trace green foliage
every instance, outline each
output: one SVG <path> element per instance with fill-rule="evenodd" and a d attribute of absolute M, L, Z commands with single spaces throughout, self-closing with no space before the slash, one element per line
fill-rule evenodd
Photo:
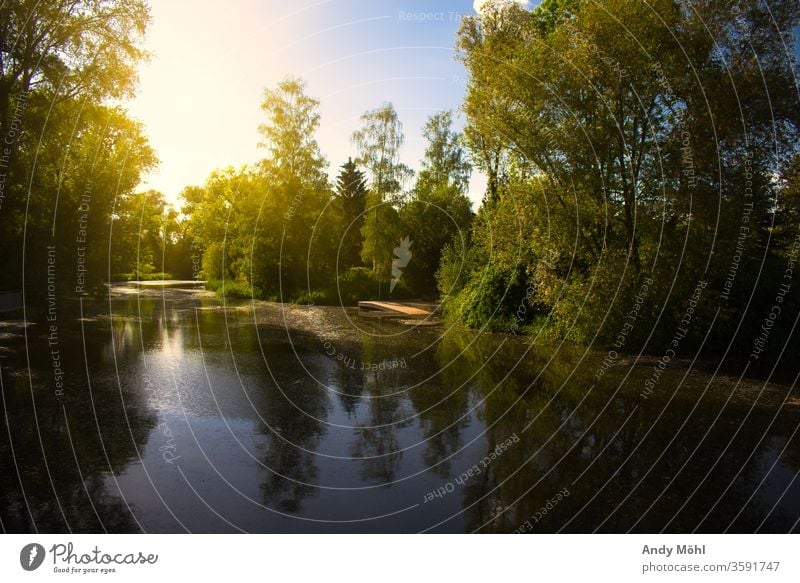
<path fill-rule="evenodd" d="M 405 139 L 402 125 L 392 104 L 386 103 L 376 109 L 368 111 L 361 116 L 363 128 L 354 132 L 351 138 L 359 153 L 356 162 L 368 171 L 371 182 L 371 189 L 381 203 L 389 198 L 391 202 L 396 202 L 405 181 L 413 172 L 399 160 L 399 154 Z"/>
<path fill-rule="evenodd" d="M 358 151 L 357 163 L 366 169 L 371 181 L 371 188 L 367 199 L 365 220 L 362 229 L 363 244 L 360 256 L 364 264 L 372 266 L 380 284 L 388 290 L 394 248 L 402 236 L 399 216 L 396 208 L 402 201 L 402 185 L 412 174 L 411 170 L 399 160 L 399 154 L 404 141 L 403 127 L 394 108 L 389 102 L 362 115 L 363 128 L 353 133 L 352 140 Z"/>
<path fill-rule="evenodd" d="M 338 278 L 338 287 L 337 292 L 343 305 L 356 305 L 359 300 L 373 299 L 376 295 L 378 287 L 378 280 L 374 272 L 370 269 L 362 267 L 354 267 L 347 271 Z"/>
<path fill-rule="evenodd" d="M 800 25 L 800 5 L 789 2 L 774 6 L 748 1 L 706 2 L 603 0 L 545 0 L 530 12 L 515 2 L 490 1 L 477 16 L 463 18 L 456 48 L 470 76 L 463 108 L 467 118 L 462 136 L 449 110 L 432 115 L 423 128 L 426 150 L 413 188 L 407 189 L 413 173 L 400 156 L 405 137 L 397 112 L 389 102 L 364 114 L 352 140 L 358 155 L 343 165 L 332 188 L 316 135 L 320 125 L 319 101 L 307 94 L 304 81 L 289 77 L 263 93 L 260 135 L 265 157 L 257 165 L 214 170 L 202 185 L 185 188 L 181 218 L 158 191 L 137 191 L 143 175 L 158 163 L 141 125 L 112 103 L 133 93 L 136 66 L 146 55 L 140 44 L 150 15 L 141 0 L 5 2 L 0 9 L 0 135 L 13 137 L 4 159 L 2 218 L 0 266 L 0 288 L 26 287 L 42 295 L 48 258 L 54 255 L 61 298 L 99 288 L 108 279 L 207 278 L 209 287 L 225 297 L 261 297 L 301 303 L 354 305 L 358 300 L 442 296 L 448 315 L 474 327 L 551 335 L 587 343 L 618 344 L 620 349 L 664 352 L 693 302 L 691 323 L 675 352 L 690 352 L 701 344 L 747 357 L 768 313 L 760 300 L 780 297 L 781 319 L 772 325 L 772 348 L 788 342 L 800 300 L 784 286 L 798 284 L 794 268 L 800 243 L 800 160 L 795 58 L 785 54 L 786 33 Z M 487 193 L 476 215 L 466 195 L 473 165 L 487 175 Z"/>
<path fill-rule="evenodd" d="M 121 272 L 131 271 L 146 274 L 156 271 L 174 270 L 183 277 L 191 277 L 191 268 L 187 268 L 181 261 L 181 253 L 186 251 L 182 244 L 183 234 L 177 219 L 177 212 L 170 208 L 160 192 L 151 190 L 143 193 L 131 194 L 118 197 L 114 208 L 111 243 L 111 270 Z"/>
<path fill-rule="evenodd" d="M 318 129 L 320 120 L 318 112 L 319 101 L 310 97 L 305 94 L 306 85 L 303 80 L 288 78 L 278 84 L 277 88 L 265 90 L 261 108 L 268 120 L 258 127 L 263 139 L 259 146 L 268 150 L 268 156 L 261 163 L 267 175 L 288 190 L 288 194 L 305 194 L 304 190 L 323 190 L 327 188 L 327 178 L 325 174 L 326 162 L 320 151 L 315 135 Z"/>
<path fill-rule="evenodd" d="M 520 269 L 506 270 L 490 263 L 479 275 L 469 280 L 462 291 L 447 305 L 448 314 L 457 318 L 468 326 L 479 328 L 486 326 L 490 330 L 513 332 L 518 331 L 521 325 L 529 320 L 520 316 L 525 300 L 524 280 Z"/>
<path fill-rule="evenodd" d="M 254 289 L 246 284 L 239 282 L 227 280 L 208 280 L 205 285 L 206 290 L 214 291 L 221 297 L 235 299 L 251 299 L 258 296 L 257 290 Z"/>
<path fill-rule="evenodd" d="M 439 267 L 443 249 L 452 242 L 464 246 L 472 217 L 471 204 L 466 195 L 471 167 L 468 162 L 460 134 L 452 129 L 452 112 L 441 112 L 431 116 L 425 126 L 423 133 L 428 143 L 411 201 L 402 207 L 400 212 L 401 230 L 413 238 L 413 256 L 403 274 L 404 282 L 421 296 L 435 297 L 437 285 L 435 275 Z"/>
<path fill-rule="evenodd" d="M 363 244 L 362 239 L 362 231 L 365 221 L 365 214 L 368 192 L 366 177 L 350 157 L 342 166 L 336 181 L 335 193 L 338 210 L 341 216 L 341 226 L 342 238 L 339 245 L 340 249 L 337 262 L 340 270 L 360 265 Z"/>
<path fill-rule="evenodd" d="M 147 4 L 139 0 L 121 0 L 114 2 L 44 0 L 40 2 L 4 2 L 0 8 L 0 133 L 4 137 L 3 188 L 2 209 L 3 227 L 0 231 L 0 288 L 21 288 L 22 266 L 32 302 L 46 276 L 43 266 L 51 250 L 56 258 L 61 298 L 90 289 L 109 277 L 108 247 L 115 199 L 133 193 L 143 173 L 157 162 L 140 125 L 130 119 L 122 109 L 108 105 L 114 100 L 130 96 L 136 80 L 135 66 L 145 55 L 140 43 L 149 19 Z"/>
<path fill-rule="evenodd" d="M 471 245 L 466 240 L 463 245 L 454 241 L 443 248 L 439 268 L 436 273 L 437 288 L 441 298 L 445 303 L 460 292 L 468 278 L 467 274 L 474 273 L 478 267 L 475 255 L 476 247 Z"/>
<path fill-rule="evenodd" d="M 0 233 L 0 244 L 7 252 L 0 257 L 0 287 L 21 287 L 21 269 L 24 262 L 16 255 L 25 247 L 26 281 L 33 291 L 32 297 L 45 288 L 38 286 L 47 276 L 45 266 L 49 252 L 54 252 L 61 297 L 82 293 L 107 280 L 111 272 L 135 270 L 136 230 L 129 235 L 114 227 L 117 206 L 133 195 L 143 173 L 157 162 L 140 125 L 131 120 L 119 109 L 67 100 L 52 104 L 44 95 L 32 93 L 27 102 L 24 121 L 25 129 L 20 136 L 12 167 L 8 173 L 8 196 L 3 202 L 3 227 Z M 158 233 L 144 245 L 140 271 L 155 270 L 164 271 L 159 252 L 157 264 L 151 252 Z M 124 245 L 128 248 L 126 259 L 116 254 Z"/>
<path fill-rule="evenodd" d="M 462 136 L 453 129 L 453 115 L 451 111 L 441 111 L 429 117 L 423 129 L 423 136 L 427 142 L 426 151 L 423 158 L 415 189 L 418 196 L 422 193 L 428 193 L 445 186 L 456 192 L 463 194 L 467 191 L 471 169 L 463 143 Z"/>
<path fill-rule="evenodd" d="M 112 281 L 115 282 L 122 281 L 120 282 L 141 281 L 152 281 L 169 280 L 173 279 L 173 274 L 165 272 L 152 272 L 148 273 L 138 272 L 132 272 L 128 273 L 120 273 L 112 275 Z"/>
<path fill-rule="evenodd" d="M 369 195 L 365 222 L 362 232 L 363 238 L 362 259 L 365 264 L 371 265 L 378 281 L 383 283 L 384 288 L 388 287 L 388 282 L 391 277 L 391 268 L 393 257 L 393 250 L 403 236 L 399 213 L 391 204 L 381 202 L 378 195 L 371 191 Z"/>
<path fill-rule="evenodd" d="M 253 288 L 259 297 L 274 297 L 287 300 L 309 286 L 329 287 L 334 278 L 336 245 L 340 219 L 332 212 L 322 212 L 332 197 L 325 172 L 325 164 L 314 135 L 319 123 L 317 101 L 305 95 L 303 81 L 286 79 L 274 89 L 265 91 L 262 107 L 268 120 L 259 128 L 264 139 L 262 145 L 269 154 L 257 167 L 230 168 L 212 173 L 202 187 L 190 187 L 184 190 L 184 214 L 189 217 L 188 232 L 202 254 L 203 273 L 206 278 L 231 280 Z"/>
<path fill-rule="evenodd" d="M 325 290 L 314 290 L 310 291 L 304 291 L 299 293 L 292 301 L 292 303 L 302 305 L 334 305 L 335 303 L 330 293 Z"/>
<path fill-rule="evenodd" d="M 798 230 L 796 193 L 798 120 L 792 58 L 787 58 L 782 31 L 794 30 L 800 21 L 800 6 L 784 7 L 773 15 L 762 2 L 698 3 L 689 10 L 675 0 L 653 2 L 546 0 L 530 13 L 513 3 L 496 2 L 462 23 L 457 46 L 470 75 L 464 109 L 467 115 L 466 140 L 476 164 L 490 176 L 487 196 L 471 231 L 469 251 L 447 248 L 438 272 L 440 292 L 455 290 L 447 302 L 448 311 L 471 325 L 508 329 L 520 286 L 526 290 L 529 319 L 521 327 L 547 327 L 563 337 L 608 345 L 624 333 L 625 350 L 640 348 L 660 353 L 672 341 L 698 289 L 702 289 L 678 353 L 697 349 L 709 324 L 715 322 L 705 347 L 727 347 L 733 338 L 732 354 L 748 354 L 764 316 L 751 302 L 753 297 L 774 298 Z M 781 326 L 790 324 L 797 309 L 793 306 Z"/>

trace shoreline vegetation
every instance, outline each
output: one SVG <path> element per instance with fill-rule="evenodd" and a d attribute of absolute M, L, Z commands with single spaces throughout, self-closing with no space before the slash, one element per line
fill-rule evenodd
<path fill-rule="evenodd" d="M 359 332 L 341 320 L 343 314 L 350 318 L 358 316 L 357 306 L 308 304 L 261 299 L 249 295 L 245 297 L 222 296 L 219 290 L 208 289 L 203 282 L 188 280 L 165 280 L 133 285 L 128 282 L 117 282 L 106 288 L 104 298 L 87 298 L 79 312 L 76 300 L 63 311 L 64 321 L 81 320 L 85 322 L 129 317 L 121 307 L 121 312 L 109 308 L 109 301 L 117 302 L 135 298 L 136 302 L 157 300 L 174 307 L 204 311 L 225 309 L 234 312 L 251 312 L 258 326 L 289 330 L 295 334 L 313 334 L 328 343 L 335 341 L 358 342 Z M 712 375 L 716 382 L 726 382 L 743 399 L 743 392 L 754 393 L 768 386 L 774 389 L 793 386 L 794 372 L 779 370 L 765 372 L 755 368 L 742 375 L 737 362 L 721 362 L 717 359 L 703 359 L 696 356 L 674 356 L 665 366 L 663 355 L 640 352 L 617 352 L 602 345 L 589 345 L 543 334 L 523 334 L 494 330 L 488 327 L 481 329 L 470 328 L 455 319 L 444 317 L 423 325 L 439 326 L 447 336 L 483 336 L 487 338 L 499 337 L 519 345 L 518 350 L 531 349 L 538 359 L 546 359 L 548 354 L 569 361 L 588 359 L 595 364 L 583 366 L 593 373 L 586 381 L 600 382 L 606 374 L 617 376 L 634 369 L 652 371 L 689 371 L 693 375 Z M 0 338 L 10 347 L 16 342 L 22 342 L 26 333 L 34 335 L 48 333 L 44 314 L 34 314 L 26 322 L 13 313 L 0 318 Z M 417 327 L 421 321 L 398 318 L 359 319 L 361 327 L 367 325 L 370 330 L 375 326 Z M 800 406 L 800 401 L 787 397 L 786 406 Z M 647 387 L 646 375 L 642 375 L 642 386 Z"/>
<path fill-rule="evenodd" d="M 133 93 L 150 12 L 143 0 L 121 0 L 107 3 L 11 3 L 2 9 L 5 39 L 27 30 L 13 46 L 2 45 L 0 197 L 0 291 L 25 289 L 32 313 L 64 314 L 74 297 L 85 294 L 103 298 L 107 281 L 201 280 L 219 296 L 318 305 L 354 305 L 360 300 L 440 300 L 447 320 L 471 328 L 602 347 L 611 367 L 626 355 L 649 354 L 664 368 L 684 357 L 732 364 L 748 374 L 797 371 L 800 305 L 800 119 L 793 34 L 800 23 L 800 5 L 788 1 L 777 8 L 745 0 L 727 2 L 543 0 L 534 10 L 496 0 L 462 21 L 454 47 L 469 76 L 461 112 L 441 111 L 430 116 L 423 129 L 426 151 L 415 172 L 401 157 L 406 134 L 396 108 L 387 101 L 364 113 L 351 133 L 352 157 L 332 174 L 316 139 L 320 104 L 301 79 L 288 78 L 263 92 L 260 134 L 264 158 L 256 164 L 212 170 L 204 184 L 185 187 L 177 209 L 159 191 L 137 191 L 143 176 L 158 163 L 144 127 L 113 103 Z M 468 196 L 469 178 L 477 170 L 488 178 L 482 204 L 473 209 Z M 108 56 L 99 64 L 91 46 L 101 38 Z"/>
<path fill-rule="evenodd" d="M 357 316 L 357 307 L 305 304 L 248 298 L 226 298 L 191 281 L 168 280 L 155 285 L 130 285 L 120 282 L 107 288 L 107 295 L 99 301 L 85 301 L 80 319 L 77 308 L 65 314 L 65 324 L 74 325 L 71 316 L 86 322 L 130 318 L 124 309 L 108 311 L 108 301 L 165 302 L 172 307 L 203 312 L 218 310 L 252 313 L 247 319 L 261 327 L 290 330 L 292 334 L 311 334 L 318 338 L 322 346 L 335 342 L 358 342 L 362 332 L 347 324 L 347 319 Z M 616 353 L 611 358 L 609 349 L 541 335 L 527 335 L 469 328 L 457 321 L 436 319 L 435 324 L 443 330 L 448 338 L 459 338 L 459 344 L 485 343 L 484 350 L 491 351 L 498 337 L 503 337 L 504 344 L 513 343 L 515 352 L 531 351 L 531 357 L 544 362 L 553 359 L 563 364 L 581 361 L 582 379 L 588 385 L 602 381 L 606 375 L 618 379 L 637 370 L 634 376 L 647 398 L 647 380 L 662 362 L 662 356 L 644 353 Z M 742 376 L 736 364 L 687 356 L 670 358 L 669 371 L 673 376 L 678 371 L 691 371 L 692 375 L 713 375 L 715 382 L 727 384 L 743 402 L 763 389 L 790 392 L 795 376 L 780 370 L 765 374 L 753 368 L 752 374 Z M 0 337 L 10 347 L 23 342 L 25 336 L 47 335 L 45 316 L 35 316 L 26 322 L 16 318 L 0 317 Z M 386 326 L 418 327 L 420 322 L 398 318 L 377 319 L 368 318 L 358 322 L 371 333 L 386 333 Z M 797 407 L 800 401 L 787 396 L 786 406 Z M 661 367 L 662 374 L 668 367 Z"/>

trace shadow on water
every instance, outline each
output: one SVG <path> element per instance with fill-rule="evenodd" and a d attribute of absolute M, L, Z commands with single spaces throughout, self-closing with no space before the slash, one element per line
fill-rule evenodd
<path fill-rule="evenodd" d="M 643 391 L 654 364 L 623 361 L 599 374 L 603 356 L 579 347 L 530 347 L 523 338 L 436 327 L 413 327 L 386 320 L 362 319 L 342 309 L 240 304 L 223 309 L 208 295 L 172 293 L 164 298 L 132 295 L 113 299 L 111 314 L 60 320 L 57 345 L 52 343 L 46 323 L 38 322 L 22 334 L 5 335 L 0 353 L 4 423 L 0 437 L 0 516 L 4 532 L 387 532 L 436 531 L 525 532 L 795 531 L 800 513 L 800 452 L 794 435 L 800 421 L 800 400 L 784 386 L 717 377 L 678 364 L 666 368 L 651 391 Z M 64 374 L 63 395 L 57 391 L 52 349 Z"/>

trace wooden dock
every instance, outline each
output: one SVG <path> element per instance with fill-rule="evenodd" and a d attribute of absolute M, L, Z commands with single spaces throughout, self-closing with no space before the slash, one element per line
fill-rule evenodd
<path fill-rule="evenodd" d="M 418 318 L 425 318 L 434 314 L 439 308 L 438 304 L 413 303 L 406 302 L 402 303 L 397 302 L 375 301 L 358 301 L 359 315 L 371 317 L 395 317 Z"/>

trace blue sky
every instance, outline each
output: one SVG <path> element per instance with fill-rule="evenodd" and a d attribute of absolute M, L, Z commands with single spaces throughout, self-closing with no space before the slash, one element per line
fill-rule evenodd
<path fill-rule="evenodd" d="M 273 86 L 288 74 L 306 79 L 309 94 L 320 100 L 321 125 L 318 137 L 332 174 L 354 151 L 350 141 L 351 133 L 360 126 L 359 115 L 389 100 L 395 105 L 407 135 L 402 160 L 416 168 L 425 148 L 420 132 L 427 117 L 438 110 L 459 108 L 465 89 L 465 70 L 455 58 L 454 44 L 461 16 L 474 14 L 473 0 L 304 0 L 291 2 L 244 0 L 223 4 L 215 0 L 153 0 L 153 21 L 146 45 L 154 58 L 141 68 L 139 96 L 128 105 L 132 114 L 143 122 L 162 163 L 143 186 L 159 189 L 173 201 L 185 185 L 201 183 L 214 168 L 253 162 L 264 155 L 257 147 L 257 126 L 264 118 L 259 108 L 263 87 Z M 482 199 L 484 180 L 476 175 L 472 180 L 470 196 L 475 203 Z"/>

